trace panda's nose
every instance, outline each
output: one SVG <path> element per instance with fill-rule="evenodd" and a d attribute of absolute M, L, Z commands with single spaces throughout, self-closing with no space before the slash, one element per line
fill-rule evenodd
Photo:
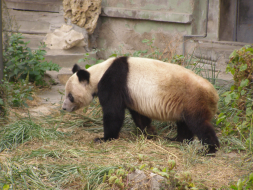
<path fill-rule="evenodd" d="M 64 110 L 66 110 L 66 108 L 61 108 Z"/>

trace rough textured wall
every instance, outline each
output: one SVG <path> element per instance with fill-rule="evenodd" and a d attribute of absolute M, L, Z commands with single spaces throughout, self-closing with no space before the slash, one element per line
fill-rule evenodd
<path fill-rule="evenodd" d="M 195 0 L 103 0 L 102 3 L 102 7 L 114 7 L 131 9 L 131 8 L 144 10 L 159 11 L 169 11 L 185 13 L 192 13 L 192 9 L 194 5 L 193 5 Z"/>
<path fill-rule="evenodd" d="M 220 0 L 209 0 L 209 7 L 208 22 L 207 39 L 216 40 L 218 40 L 219 22 L 219 18 L 220 6 Z"/>
<path fill-rule="evenodd" d="M 115 51 L 120 51 L 123 53 L 132 53 L 135 51 L 148 49 L 148 46 L 141 41 L 145 39 L 151 40 L 154 39 L 153 44 L 155 46 L 163 53 L 170 57 L 170 51 L 178 54 L 182 54 L 182 43 L 183 35 L 187 35 L 191 34 L 192 28 L 191 24 L 192 22 L 192 14 L 194 7 L 195 0 L 120 0 L 102 0 L 102 12 L 99 20 L 99 28 L 98 32 L 99 36 L 97 41 L 99 49 L 104 49 L 104 51 L 100 51 L 97 55 L 101 58 L 107 58 Z M 150 52 L 155 51 L 155 48 Z"/>
<path fill-rule="evenodd" d="M 63 3 L 64 17 L 66 20 L 70 19 L 72 23 L 84 28 L 87 30 L 88 34 L 92 34 L 94 31 L 96 27 L 98 18 L 100 13 L 101 13 L 101 2 L 102 0 L 63 0 Z"/>
<path fill-rule="evenodd" d="M 139 50 L 143 50 L 150 49 L 150 53 L 155 51 L 156 49 L 151 50 L 145 43 L 142 43 L 142 40 L 146 39 L 150 40 L 154 39 L 153 46 L 159 48 L 159 51 L 169 58 L 171 58 L 170 52 L 178 53 L 182 52 L 182 36 L 190 33 L 191 29 L 189 24 L 185 25 L 185 24 L 158 22 L 143 20 L 124 19 L 120 18 L 115 18 L 101 17 L 101 23 L 99 32 L 98 45 L 98 49 L 105 49 L 97 53 L 100 58 L 108 58 L 114 51 L 124 53 L 132 53 Z"/>

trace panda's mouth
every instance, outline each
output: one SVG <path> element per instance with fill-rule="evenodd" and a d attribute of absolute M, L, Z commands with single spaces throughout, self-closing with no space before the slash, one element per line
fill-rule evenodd
<path fill-rule="evenodd" d="M 70 112 L 72 112 L 77 110 L 76 106 L 74 106 L 71 110 Z"/>

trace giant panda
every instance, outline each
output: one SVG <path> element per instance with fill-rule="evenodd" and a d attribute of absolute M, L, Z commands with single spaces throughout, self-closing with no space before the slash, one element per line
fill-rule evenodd
<path fill-rule="evenodd" d="M 118 138 L 123 122 L 125 115 L 125 109 L 128 109 L 137 127 L 144 131 L 154 132 L 154 128 L 151 125 L 151 119 L 163 121 L 174 121 L 177 125 L 177 137 L 170 139 L 182 142 L 184 139 L 191 141 L 196 135 L 202 143 L 208 145 L 208 153 L 215 153 L 219 146 L 219 142 L 213 127 L 210 121 L 217 111 L 218 95 L 212 84 L 205 79 L 197 75 L 193 72 L 181 66 L 152 59 L 135 57 L 120 57 L 116 58 L 111 58 L 101 63 L 94 65 L 86 70 L 80 68 L 76 63 L 72 70 L 74 74 L 68 80 L 65 87 L 65 98 L 62 109 L 71 112 L 88 105 L 92 102 L 94 96 L 98 96 L 103 112 L 103 117 L 104 137 L 95 139 L 95 141 L 106 141 Z"/>

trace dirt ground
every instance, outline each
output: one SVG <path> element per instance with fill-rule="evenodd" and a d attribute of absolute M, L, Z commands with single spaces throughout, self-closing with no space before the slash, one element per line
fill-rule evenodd
<path fill-rule="evenodd" d="M 53 163 L 64 164 L 68 163 L 70 158 L 73 164 L 88 163 L 99 166 L 133 165 L 137 167 L 144 164 L 148 166 L 156 167 L 162 169 L 166 167 L 168 160 L 176 160 L 176 165 L 175 170 L 177 177 L 186 171 L 190 172 L 192 177 L 192 181 L 197 187 L 214 188 L 222 188 L 228 186 L 230 182 L 234 182 L 248 175 L 253 169 L 252 158 L 249 158 L 246 152 L 228 151 L 227 144 L 221 140 L 221 146 L 215 157 L 211 156 L 201 156 L 196 153 L 196 147 L 201 146 L 197 141 L 191 145 L 172 142 L 165 140 L 161 137 L 150 140 L 135 134 L 133 128 L 123 128 L 119 139 L 104 143 L 98 144 L 92 142 L 94 138 L 103 136 L 102 126 L 96 126 L 84 127 L 85 123 L 81 126 L 74 125 L 71 127 L 64 124 L 68 121 L 76 120 L 85 115 L 81 109 L 74 114 L 66 113 L 63 114 L 60 110 L 64 92 L 64 86 L 58 85 L 46 90 L 39 92 L 34 96 L 34 100 L 28 102 L 29 106 L 29 112 L 26 110 L 12 110 L 12 113 L 17 112 L 25 117 L 29 113 L 32 117 L 39 118 L 48 115 L 62 118 L 61 123 L 57 130 L 63 132 L 71 134 L 62 140 L 48 141 L 33 140 L 22 145 L 19 148 L 7 154 L 4 152 L 0 154 L 1 160 L 22 154 L 40 149 L 57 150 L 65 151 L 77 149 L 86 152 L 85 156 L 75 156 L 73 159 L 71 154 L 63 154 L 67 159 L 49 158 L 32 158 L 25 161 L 28 163 L 38 163 L 42 164 Z M 139 154 L 143 155 L 143 160 L 138 160 Z"/>

